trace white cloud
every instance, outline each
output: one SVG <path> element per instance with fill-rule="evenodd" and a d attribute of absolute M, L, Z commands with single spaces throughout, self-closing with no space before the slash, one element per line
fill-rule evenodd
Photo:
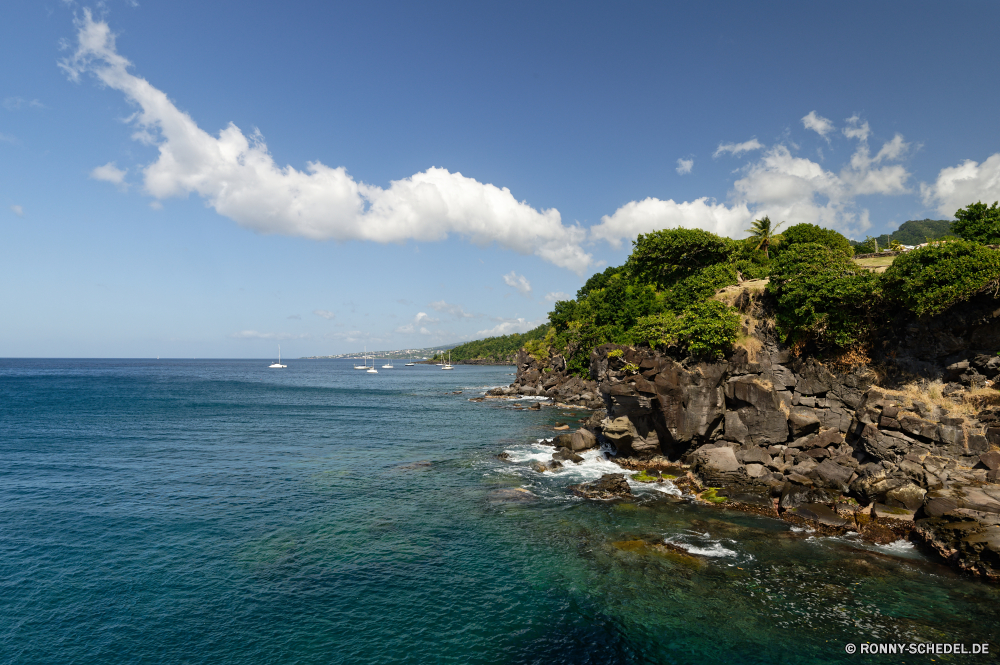
<path fill-rule="evenodd" d="M 46 108 L 44 104 L 37 99 L 30 100 L 30 101 L 20 97 L 6 97 L 3 102 L 3 106 L 9 110 L 18 110 L 25 107 L 40 109 Z"/>
<path fill-rule="evenodd" d="M 162 210 L 163 206 L 161 202 L 159 201 L 154 201 L 150 202 L 149 207 L 154 210 Z"/>
<path fill-rule="evenodd" d="M 252 330 L 246 330 L 228 335 L 228 337 L 236 339 L 249 339 L 272 340 L 279 341 L 291 339 L 301 339 L 308 338 L 309 334 L 274 333 L 272 332 L 264 333 Z"/>
<path fill-rule="evenodd" d="M 492 337 L 497 336 L 508 335 L 514 333 L 523 333 L 536 327 L 545 321 L 541 319 L 532 323 L 522 317 L 511 319 L 497 319 L 501 322 L 496 326 L 492 328 L 478 331 L 476 336 Z"/>
<path fill-rule="evenodd" d="M 775 221 L 786 221 L 788 225 L 806 222 L 837 229 L 849 235 L 857 235 L 870 227 L 868 211 L 857 207 L 856 197 L 866 195 L 896 195 L 910 192 L 907 183 L 910 175 L 903 165 L 892 163 L 909 152 L 910 146 L 898 133 L 872 157 L 867 142 L 870 131 L 868 125 L 855 118 L 851 122 L 852 135 L 859 143 L 847 164 L 837 172 L 827 169 L 811 159 L 795 156 L 789 147 L 780 143 L 766 149 L 761 157 L 744 165 L 741 177 L 734 182 L 727 205 L 705 198 L 680 203 L 650 198 L 625 204 L 611 215 L 602 217 L 601 223 L 591 228 L 591 238 L 606 241 L 616 247 L 642 233 L 673 227 L 697 228 L 732 237 L 742 237 L 753 219 L 768 215 Z"/>
<path fill-rule="evenodd" d="M 958 166 L 942 168 L 935 182 L 930 185 L 921 182 L 920 188 L 923 201 L 928 207 L 933 206 L 941 216 L 953 217 L 957 210 L 979 201 L 989 204 L 1000 199 L 1000 153 L 994 153 L 981 163 L 969 159 Z"/>
<path fill-rule="evenodd" d="M 545 296 L 545 300 L 549 302 L 553 302 L 560 301 L 569 300 L 573 299 L 573 296 L 567 293 L 561 292 L 550 292 Z"/>
<path fill-rule="evenodd" d="M 742 143 L 734 143 L 720 144 L 712 156 L 717 157 L 724 153 L 731 153 L 735 158 L 746 152 L 760 149 L 764 147 L 756 138 L 750 140 Z"/>
<path fill-rule="evenodd" d="M 22 205 L 11 205 L 10 210 L 16 215 L 20 217 L 24 217 L 24 211 Z"/>
<path fill-rule="evenodd" d="M 316 315 L 322 318 L 329 320 L 333 319 L 336 316 L 334 312 L 327 310 L 317 309 L 312 312 Z"/>
<path fill-rule="evenodd" d="M 104 165 L 94 168 L 90 173 L 90 178 L 111 183 L 119 186 L 124 184 L 124 180 L 127 170 L 122 170 L 117 168 L 114 162 L 110 162 Z"/>
<path fill-rule="evenodd" d="M 94 20 L 87 9 L 78 23 L 76 52 L 59 64 L 73 81 L 89 71 L 103 84 L 122 93 L 140 109 L 132 119 L 137 129 L 134 139 L 153 142 L 159 150 L 159 158 L 143 170 L 145 189 L 159 199 L 196 193 L 218 212 L 252 231 L 323 239 L 391 242 L 443 240 L 453 233 L 481 246 L 493 243 L 523 254 L 531 254 L 581 275 L 593 261 L 580 245 L 587 233 L 577 225 L 564 225 L 556 209 L 537 210 L 514 197 L 510 191 L 435 167 L 391 183 L 387 189 L 353 180 L 345 168 L 310 162 L 305 171 L 275 164 L 259 131 L 247 136 L 231 122 L 216 138 L 201 129 L 189 115 L 179 110 L 164 93 L 128 71 L 132 63 L 116 52 L 115 39 L 106 22 Z"/>
<path fill-rule="evenodd" d="M 677 163 L 676 172 L 681 175 L 691 173 L 693 166 L 693 159 L 686 159 L 678 158 Z"/>
<path fill-rule="evenodd" d="M 866 121 L 862 123 L 858 114 L 856 114 L 845 120 L 851 126 L 843 128 L 842 132 L 847 138 L 858 139 L 861 141 L 866 141 L 871 132 L 870 131 L 869 123 Z"/>
<path fill-rule="evenodd" d="M 600 224 L 591 227 L 592 239 L 605 241 L 619 249 L 624 239 L 634 239 L 638 234 L 660 229 L 678 227 L 699 228 L 723 235 L 733 235 L 741 232 L 752 219 L 752 215 L 745 203 L 732 207 L 711 202 L 706 196 L 691 202 L 678 203 L 672 200 L 663 200 L 652 198 L 627 203 L 612 214 L 603 216 Z"/>
<path fill-rule="evenodd" d="M 395 333 L 412 333 L 417 330 L 422 334 L 431 334 L 424 324 L 435 324 L 440 322 L 440 320 L 432 317 L 424 312 L 418 312 L 411 323 L 395 328 Z"/>
<path fill-rule="evenodd" d="M 457 319 L 466 318 L 475 318 L 476 315 L 466 312 L 461 305 L 455 304 L 450 304 L 442 300 L 428 304 L 434 311 L 445 312 L 451 315 Z"/>
<path fill-rule="evenodd" d="M 817 114 L 816 111 L 812 111 L 801 119 L 805 128 L 815 131 L 821 136 L 829 141 L 827 135 L 836 128 L 831 121 Z"/>
<path fill-rule="evenodd" d="M 516 290 L 523 295 L 528 296 L 531 292 L 532 289 L 529 281 L 525 276 L 516 274 L 516 271 L 512 271 L 508 274 L 503 275 L 503 279 L 506 284 Z"/>

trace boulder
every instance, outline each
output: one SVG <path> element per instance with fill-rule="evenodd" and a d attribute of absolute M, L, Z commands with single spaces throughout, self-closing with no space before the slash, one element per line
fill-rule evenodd
<path fill-rule="evenodd" d="M 990 470 L 995 470 L 1000 468 L 1000 452 L 996 451 L 990 451 L 979 455 L 979 461 Z"/>
<path fill-rule="evenodd" d="M 796 406 L 792 408 L 788 417 L 788 426 L 792 436 L 798 438 L 817 431 L 820 429 L 820 420 L 817 416 L 815 410 L 804 406 Z"/>
<path fill-rule="evenodd" d="M 566 448 L 572 449 L 572 435 L 564 433 L 557 436 L 552 440 L 552 444 L 557 447 Z"/>
<path fill-rule="evenodd" d="M 620 473 L 604 474 L 599 480 L 569 486 L 569 490 L 574 494 L 584 498 L 606 500 L 620 498 L 631 498 L 632 494 L 624 474 Z"/>
<path fill-rule="evenodd" d="M 923 504 L 926 490 L 912 483 L 911 483 L 892 489 L 886 492 L 886 501 L 889 506 L 905 508 L 910 511 L 917 511 Z"/>
<path fill-rule="evenodd" d="M 833 509 L 822 503 L 805 503 L 793 508 L 789 510 L 790 513 L 828 527 L 839 527 L 837 528 L 852 526 L 853 522 L 847 519 L 840 517 Z"/>
<path fill-rule="evenodd" d="M 842 492 L 847 490 L 849 480 L 854 473 L 852 469 L 843 467 L 831 460 L 824 460 L 814 468 L 810 476 L 815 479 L 818 486 L 827 487 Z"/>
<path fill-rule="evenodd" d="M 583 457 L 566 448 L 562 448 L 552 455 L 552 460 L 563 461 L 571 461 L 576 464 L 582 463 L 585 459 Z"/>
<path fill-rule="evenodd" d="M 571 435 L 571 444 L 569 448 L 574 451 L 586 450 L 597 447 L 598 443 L 595 434 L 589 430 L 581 428 Z"/>

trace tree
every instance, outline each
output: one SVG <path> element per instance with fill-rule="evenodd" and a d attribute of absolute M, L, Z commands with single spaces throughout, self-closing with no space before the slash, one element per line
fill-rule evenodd
<path fill-rule="evenodd" d="M 883 275 L 885 292 L 889 298 L 919 316 L 940 314 L 957 303 L 967 300 L 980 293 L 987 292 L 995 295 L 1000 288 L 1000 252 L 976 243 L 960 240 L 937 243 L 898 256 Z"/>
<path fill-rule="evenodd" d="M 709 266 L 729 261 L 737 246 L 736 242 L 699 229 L 676 228 L 657 231 L 646 234 L 640 234 L 634 242 L 634 248 L 625 266 L 632 276 L 643 283 L 652 285 L 661 290 L 668 288 L 680 280 Z"/>
<path fill-rule="evenodd" d="M 766 258 L 769 258 L 768 249 L 775 238 L 775 233 L 780 226 L 786 222 L 783 221 L 772 227 L 772 223 L 768 216 L 764 216 L 762 219 L 756 220 L 752 223 L 752 228 L 745 230 L 750 233 L 757 246 L 756 249 L 763 249 Z"/>
<path fill-rule="evenodd" d="M 842 252 L 817 243 L 797 243 L 788 248 L 783 248 L 773 267 L 768 290 L 776 297 L 778 326 L 787 343 L 812 342 L 819 348 L 849 348 L 864 341 L 872 329 L 881 296 L 879 275 L 859 267 Z"/>
<path fill-rule="evenodd" d="M 816 243 L 843 254 L 849 257 L 854 254 L 854 250 L 847 238 L 836 231 L 807 223 L 800 223 L 786 229 L 782 234 L 781 244 L 776 248 L 777 252 L 782 253 L 793 245 L 807 243 Z"/>
<path fill-rule="evenodd" d="M 969 241 L 984 244 L 1000 244 L 1000 208 L 997 201 L 992 206 L 988 206 L 980 201 L 958 210 L 955 214 L 957 221 L 952 224 L 952 230 L 962 238 Z"/>

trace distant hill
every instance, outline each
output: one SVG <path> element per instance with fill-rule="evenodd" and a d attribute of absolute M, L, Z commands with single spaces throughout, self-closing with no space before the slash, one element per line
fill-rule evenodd
<path fill-rule="evenodd" d="M 505 362 L 512 361 L 518 350 L 527 342 L 544 338 L 548 328 L 547 323 L 525 333 L 486 338 L 482 340 L 472 341 L 451 348 L 451 360 L 456 361 L 479 359 L 497 362 Z"/>
<path fill-rule="evenodd" d="M 905 245 L 916 245 L 952 234 L 951 226 L 952 222 L 947 220 L 938 220 L 924 219 L 922 220 L 912 220 L 905 222 L 895 231 L 890 234 L 884 234 L 876 238 L 880 248 L 886 248 L 891 239 Z M 854 246 L 862 243 L 857 241 L 851 241 Z"/>

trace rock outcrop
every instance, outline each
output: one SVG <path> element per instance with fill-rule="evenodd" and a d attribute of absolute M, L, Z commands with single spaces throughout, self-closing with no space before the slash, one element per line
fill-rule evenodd
<path fill-rule="evenodd" d="M 831 534 L 853 529 L 876 543 L 909 536 L 957 567 L 988 579 L 1000 580 L 1000 391 L 1000 307 L 995 299 L 980 297 L 949 310 L 946 315 L 901 326 L 894 338 L 882 340 L 879 374 L 863 363 L 830 365 L 806 356 L 797 357 L 771 339 L 760 340 L 763 348 L 753 355 L 742 347 L 714 363 L 669 356 L 647 348 L 604 344 L 591 352 L 589 379 L 569 376 L 563 356 L 533 357 L 523 350 L 517 355 L 517 378 L 511 386 L 491 391 L 494 396 L 534 395 L 595 410 L 577 433 L 559 435 L 552 443 L 569 454 L 604 444 L 615 451 L 614 461 L 627 470 L 671 470 L 679 487 L 714 504 L 735 507 L 811 525 Z M 611 476 L 572 487 L 573 493 L 591 498 L 621 498 L 629 485 Z M 903 391 L 881 387 L 907 382 L 918 387 Z"/>
<path fill-rule="evenodd" d="M 782 518 L 813 523 L 829 531 L 857 530 L 874 540 L 911 535 L 960 568 L 991 579 L 1000 579 L 1000 451 L 990 448 L 1000 446 L 1000 413 L 987 409 L 978 414 L 950 412 L 928 399 L 878 387 L 875 373 L 863 366 L 839 374 L 815 359 L 794 358 L 786 349 L 766 348 L 752 360 L 744 349 L 717 363 L 685 362 L 661 356 L 651 349 L 606 345 L 594 350 L 591 367 L 608 415 L 593 426 L 598 440 L 614 447 L 618 463 L 629 469 L 652 468 L 678 461 L 687 465 L 701 485 L 719 488 L 717 495 L 741 499 L 733 502 L 766 507 L 776 499 Z"/>

